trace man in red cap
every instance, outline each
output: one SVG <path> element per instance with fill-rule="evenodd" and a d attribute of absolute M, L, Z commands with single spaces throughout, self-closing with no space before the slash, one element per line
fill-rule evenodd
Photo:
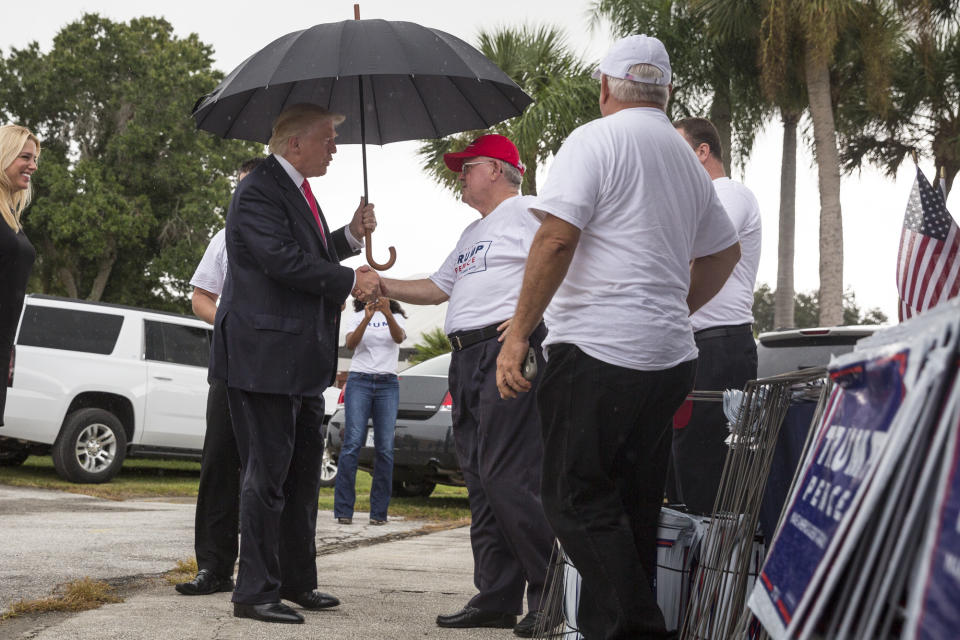
<path fill-rule="evenodd" d="M 498 396 L 495 377 L 500 333 L 507 325 L 517 303 L 525 262 L 539 222 L 528 210 L 536 201 L 535 197 L 518 195 L 524 171 L 516 146 L 505 136 L 490 134 L 476 139 L 461 152 L 444 154 L 445 166 L 460 175 L 463 202 L 480 211 L 481 218 L 470 224 L 440 268 L 428 278 L 407 281 L 382 278 L 380 284 L 384 296 L 419 305 L 449 302 L 444 326 L 453 347 L 449 376 L 455 444 L 468 489 L 472 516 L 471 537 L 475 566 L 474 579 L 478 592 L 461 611 L 436 617 L 438 626 L 459 628 L 478 627 L 513 628 L 516 635 L 531 638 L 539 620 L 553 535 L 541 507 L 539 469 L 543 455 L 534 393 L 506 401 Z M 542 371 L 545 365 L 539 347 L 547 331 L 541 322 L 529 337 Z M 525 588 L 529 612 L 517 625 L 515 616 L 522 613 Z M 538 375 L 531 380 L 535 388 L 539 382 Z"/>

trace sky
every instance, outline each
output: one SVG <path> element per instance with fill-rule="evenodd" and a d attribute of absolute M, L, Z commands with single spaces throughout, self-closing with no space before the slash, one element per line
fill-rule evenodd
<path fill-rule="evenodd" d="M 47 51 L 57 30 L 90 11 L 120 22 L 144 15 L 162 15 L 172 24 L 177 37 L 195 33 L 214 48 L 214 66 L 227 74 L 247 57 L 284 34 L 317 24 L 353 19 L 353 3 L 325 0 L 307 3 L 275 0 L 267 5 L 243 0 L 221 3 L 170 0 L 160 3 L 141 0 L 34 0 L 27 19 L 0 23 L 0 54 L 7 56 L 12 47 L 21 48 L 34 41 Z M 385 262 L 389 245 L 397 247 L 397 263 L 387 274 L 399 278 L 432 273 L 449 253 L 463 228 L 479 215 L 436 184 L 421 171 L 414 141 L 367 147 L 370 200 L 375 204 L 379 227 L 373 236 L 374 261 Z M 844 235 L 844 287 L 853 290 L 862 309 L 878 307 L 895 323 L 896 311 L 895 265 L 904 210 L 914 177 L 913 163 L 906 162 L 893 180 L 870 168 L 843 178 L 841 193 Z M 613 41 L 606 23 L 590 29 L 589 1 L 523 0 L 488 0 L 482 3 L 415 0 L 365 0 L 360 7 L 361 17 L 411 21 L 447 32 L 473 44 L 479 31 L 510 25 L 557 25 L 566 30 L 570 46 L 587 61 L 598 62 Z M 754 151 L 742 172 L 735 168 L 732 176 L 754 190 L 760 204 L 763 221 L 763 240 L 758 282 L 776 286 L 780 166 L 781 156 L 780 128 L 773 122 L 757 139 Z M 819 202 L 816 169 L 807 145 L 802 142 L 797 176 L 795 289 L 806 292 L 818 288 L 818 232 Z M 331 227 L 347 224 L 363 193 L 360 145 L 341 145 L 326 176 L 310 181 Z M 960 213 L 960 189 L 955 189 L 946 203 L 956 219 Z M 931 158 L 921 158 L 920 166 L 932 180 L 933 163 Z M 537 178 L 541 186 L 549 175 L 549 163 Z M 344 263 L 354 268 L 364 262 L 359 256 Z M 229 5 L 228 13 L 217 9 Z"/>

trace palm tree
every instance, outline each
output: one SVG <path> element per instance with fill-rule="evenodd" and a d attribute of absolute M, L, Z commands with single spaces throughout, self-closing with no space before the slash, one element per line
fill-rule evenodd
<path fill-rule="evenodd" d="M 452 348 L 448 338 L 439 326 L 430 331 L 421 333 L 421 341 L 414 345 L 415 353 L 410 359 L 411 364 L 422 362 L 442 354 L 450 352 Z"/>
<path fill-rule="evenodd" d="M 763 24 L 763 0 L 755 0 L 733 3 L 722 0 L 690 0 L 694 12 L 703 22 L 705 30 L 711 39 L 721 41 L 749 42 L 760 71 L 760 85 L 763 98 L 778 111 L 783 129 L 783 138 L 780 186 L 777 288 L 774 294 L 774 327 L 795 327 L 794 279 L 797 129 L 806 105 L 805 88 L 800 70 L 802 58 L 795 40 L 773 47 L 761 39 Z"/>
<path fill-rule="evenodd" d="M 590 77 L 593 68 L 570 51 L 561 29 L 546 26 L 524 27 L 504 27 L 492 32 L 481 31 L 478 48 L 535 100 L 520 116 L 494 126 L 488 131 L 474 131 L 423 142 L 418 150 L 425 171 L 440 184 L 456 192 L 460 189 L 457 176 L 444 167 L 442 157 L 444 153 L 463 148 L 481 133 L 494 132 L 507 136 L 517 145 L 521 160 L 526 167 L 522 189 L 523 194 L 537 194 L 537 170 L 539 165 L 558 150 L 564 140 L 576 127 L 599 116 L 598 106 L 599 84 Z"/>
<path fill-rule="evenodd" d="M 937 174 L 943 173 L 949 191 L 960 167 L 960 35 L 957 22 L 958 10 L 956 5 L 942 7 L 937 13 L 930 6 L 930 0 L 901 0 L 898 4 L 898 17 L 903 25 L 902 45 L 893 68 L 891 108 L 881 112 L 870 110 L 854 101 L 846 103 L 838 115 L 845 118 L 846 134 L 841 136 L 844 152 L 842 156 L 844 170 L 852 171 L 868 160 L 893 177 L 908 153 L 925 151 L 934 157 Z"/>
<path fill-rule="evenodd" d="M 883 0 L 761 0 L 763 20 L 761 28 L 761 65 L 767 95 L 782 93 L 799 77 L 806 92 L 806 103 L 812 124 L 815 159 L 817 163 L 820 200 L 820 324 L 835 325 L 843 321 L 843 234 L 840 201 L 840 167 L 834 102 L 848 79 L 838 74 L 837 53 L 839 47 L 857 51 L 863 72 L 861 77 L 866 100 L 872 104 L 882 104 L 889 85 L 889 70 L 892 64 L 887 5 Z M 706 1 L 710 4 L 723 5 L 719 0 Z M 794 75 L 788 71 L 794 68 L 799 72 Z"/>

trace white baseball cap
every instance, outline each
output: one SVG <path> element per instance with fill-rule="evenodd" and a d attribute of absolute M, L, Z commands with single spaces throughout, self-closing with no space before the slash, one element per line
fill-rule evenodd
<path fill-rule="evenodd" d="M 601 74 L 616 78 L 661 85 L 669 85 L 671 81 L 671 68 L 668 54 L 662 42 L 655 37 L 640 34 L 628 36 L 616 42 L 591 76 L 598 80 Z M 661 70 L 664 75 L 660 80 L 640 79 L 633 76 L 629 73 L 629 68 L 637 64 L 649 64 Z"/>

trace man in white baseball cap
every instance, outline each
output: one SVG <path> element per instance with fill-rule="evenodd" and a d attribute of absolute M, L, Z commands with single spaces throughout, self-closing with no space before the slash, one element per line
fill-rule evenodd
<path fill-rule="evenodd" d="M 663 86 L 670 86 L 672 81 L 672 73 L 668 54 L 662 42 L 655 37 L 639 34 L 626 37 L 618 41 L 611 49 L 591 76 L 598 81 L 603 74 L 610 78 L 623 79 Z M 657 77 L 646 76 L 642 79 L 637 77 L 630 73 L 630 68 L 640 61 L 657 69 L 662 73 Z"/>
<path fill-rule="evenodd" d="M 575 129 L 556 155 L 547 181 L 531 210 L 543 220 L 530 248 L 518 304 L 498 358 L 497 383 L 505 398 L 532 389 L 520 373 L 531 335 L 542 316 L 550 330 L 543 343 L 549 357 L 537 394 L 544 444 L 541 493 L 544 512 L 563 547 L 583 577 L 577 625 L 586 639 L 670 638 L 654 593 L 656 534 L 671 445 L 672 417 L 693 386 L 697 355 L 689 315 L 720 290 L 740 256 L 737 235 L 705 171 L 665 113 L 671 82 L 670 60 L 660 40 L 640 35 L 619 40 L 599 65 L 601 118 Z"/>

